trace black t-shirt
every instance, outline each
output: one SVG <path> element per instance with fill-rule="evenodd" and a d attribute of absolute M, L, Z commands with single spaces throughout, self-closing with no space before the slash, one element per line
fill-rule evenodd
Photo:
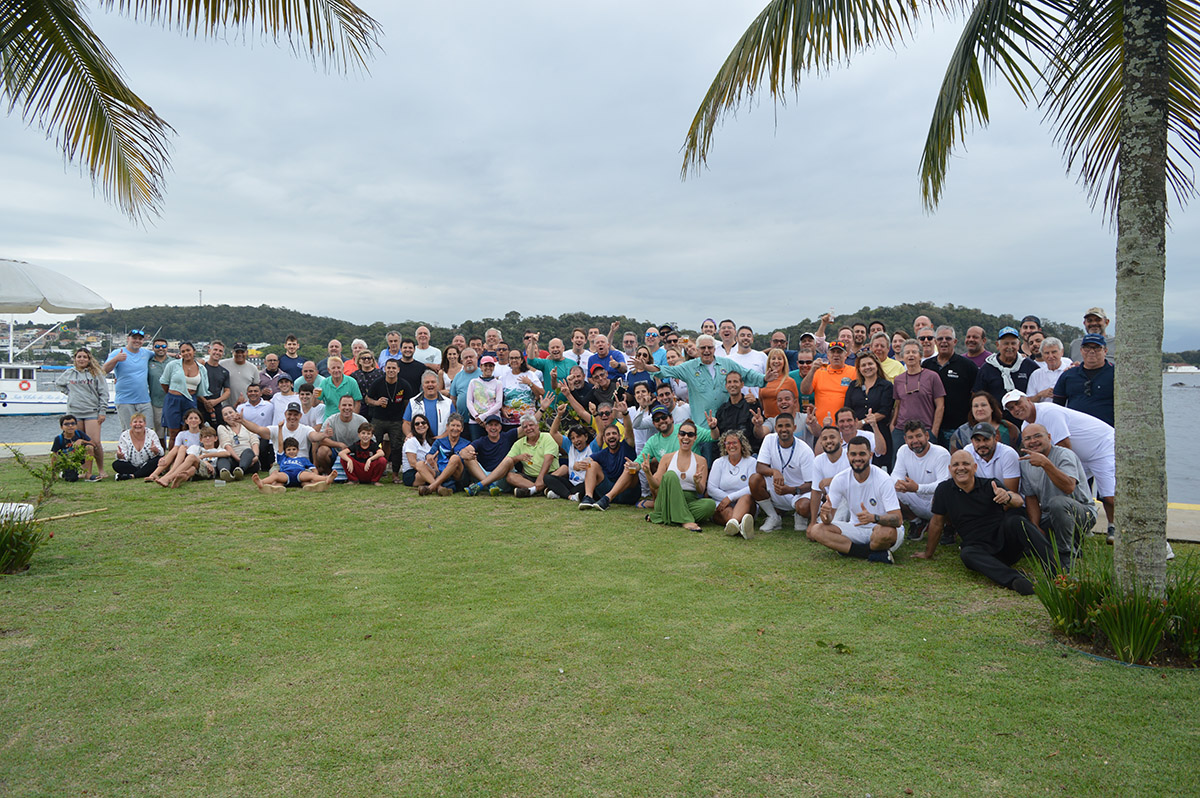
<path fill-rule="evenodd" d="M 379 445 L 373 440 L 364 447 L 360 441 L 356 441 L 348 447 L 351 458 L 361 463 L 364 463 L 379 450 Z"/>
<path fill-rule="evenodd" d="M 225 389 L 230 387 L 230 375 L 228 371 L 225 367 L 219 365 L 214 366 L 205 361 L 204 366 L 207 370 L 208 384 L 209 392 L 205 398 L 213 398 L 219 396 Z M 214 414 L 219 415 L 224 403 L 214 408 Z"/>
<path fill-rule="evenodd" d="M 387 407 L 370 406 L 373 419 L 380 421 L 397 422 L 402 420 L 408 401 L 417 394 L 410 384 L 402 378 L 398 378 L 396 384 L 389 384 L 385 378 L 376 380 L 370 385 L 366 394 L 370 398 L 376 400 L 387 397 L 388 401 Z"/>
<path fill-rule="evenodd" d="M 496 468 L 506 456 L 519 436 L 519 430 L 514 428 L 501 433 L 498 442 L 492 443 L 486 435 L 471 442 L 471 446 L 474 448 L 478 462 L 485 471 L 489 472 Z"/>
<path fill-rule="evenodd" d="M 937 355 L 922 361 L 921 366 L 937 373 L 941 379 L 945 392 L 944 409 L 941 429 L 953 431 L 966 422 L 969 418 L 971 399 L 978 374 L 978 367 L 971 361 L 955 352 L 944 366 L 939 365 Z"/>
<path fill-rule="evenodd" d="M 397 360 L 399 368 L 399 379 L 409 384 L 414 392 L 420 392 L 422 388 L 422 380 L 423 376 L 427 370 L 425 364 L 416 360 L 406 363 L 402 360 Z M 411 393 L 410 397 L 416 394 Z"/>
<path fill-rule="evenodd" d="M 1006 511 L 1003 507 L 995 502 L 994 486 L 997 480 L 976 477 L 973 490 L 969 493 L 965 492 L 950 478 L 942 482 L 935 489 L 932 505 L 932 514 L 944 516 L 965 544 L 974 543 L 990 543 L 998 539 Z"/>

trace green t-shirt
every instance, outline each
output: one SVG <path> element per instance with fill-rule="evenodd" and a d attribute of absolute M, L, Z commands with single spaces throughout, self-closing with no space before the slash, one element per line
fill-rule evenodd
<path fill-rule="evenodd" d="M 361 390 L 357 381 L 352 377 L 344 376 L 340 386 L 334 386 L 331 376 L 319 378 L 315 387 L 319 387 L 321 391 L 321 400 L 326 409 L 326 417 L 338 415 L 340 399 L 344 396 L 349 396 L 361 402 L 362 398 Z"/>
<path fill-rule="evenodd" d="M 551 435 L 543 432 L 539 434 L 539 438 L 535 444 L 530 445 L 526 437 L 522 436 L 517 440 L 509 451 L 508 456 L 513 457 L 525 454 L 529 454 L 532 460 L 528 463 L 516 463 L 518 467 L 524 475 L 532 479 L 540 473 L 545 457 L 550 455 L 557 459 L 559 452 L 559 446 Z"/>
<path fill-rule="evenodd" d="M 678 431 L 679 427 L 676 425 L 669 436 L 664 436 L 660 431 L 647 440 L 637 461 L 639 464 L 655 460 L 661 460 L 664 454 L 679 451 Z M 698 428 L 696 442 L 711 442 L 713 438 L 707 428 Z"/>

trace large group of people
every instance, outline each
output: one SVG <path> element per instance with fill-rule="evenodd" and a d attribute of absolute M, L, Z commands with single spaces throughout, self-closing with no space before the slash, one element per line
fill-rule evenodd
<path fill-rule="evenodd" d="M 111 467 L 118 480 L 140 479 L 175 488 L 193 479 L 252 480 L 261 491 L 324 490 L 336 483 L 405 485 L 423 496 L 510 494 L 573 501 L 580 511 L 604 511 L 617 503 L 633 507 L 649 522 L 699 531 L 713 521 L 732 537 L 780 529 L 787 514 L 808 539 L 849 557 L 889 564 L 904 540 L 926 542 L 915 558 L 932 558 L 942 544 L 957 541 L 965 565 L 1020 593 L 1031 593 L 1030 580 L 1011 566 L 1030 553 L 1050 568 L 1069 568 L 1085 533 L 1098 521 L 1094 498 L 1100 499 L 1112 542 L 1114 486 L 1112 342 L 1103 308 L 1090 308 L 1083 316 L 1086 333 L 1068 345 L 1044 334 L 1037 316 L 997 331 L 993 352 L 986 329 L 971 326 L 959 350 L 957 330 L 920 315 L 909 330 L 888 330 L 881 321 L 857 321 L 837 327 L 828 313 L 791 348 L 786 333 L 774 331 L 761 351 L 750 326 L 706 318 L 695 337 L 666 324 L 617 337 L 617 329 L 574 329 L 568 341 L 530 330 L 511 344 L 494 328 L 481 337 L 456 336 L 443 348 L 432 346 L 429 328 L 388 332 L 378 352 L 356 338 L 347 357 L 336 339 L 319 362 L 302 359 L 295 335 L 256 366 L 243 343 L 209 343 L 205 359 L 186 341 L 171 358 L 164 338 L 150 343 L 138 329 L 100 365 L 82 348 L 58 382 L 69 398 L 57 447 L 88 446 L 88 480 L 105 478 L 100 429 L 108 402 L 104 372 L 115 374 L 115 403 L 122 430 Z"/>

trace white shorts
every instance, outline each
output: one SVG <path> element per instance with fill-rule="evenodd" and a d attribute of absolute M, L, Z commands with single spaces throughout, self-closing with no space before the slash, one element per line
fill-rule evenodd
<path fill-rule="evenodd" d="M 795 512 L 795 505 L 796 501 L 810 496 L 810 492 L 795 494 L 780 495 L 775 492 L 773 480 L 769 478 L 765 481 L 770 500 L 773 506 L 778 510 L 786 512 Z"/>
<path fill-rule="evenodd" d="M 1103 460 L 1098 462 L 1083 462 L 1085 470 L 1095 481 L 1095 496 L 1098 498 L 1115 497 L 1115 460 Z"/>
<path fill-rule="evenodd" d="M 830 523 L 839 529 L 842 534 L 854 543 L 869 544 L 874 527 L 866 528 L 861 527 L 850 521 L 841 521 L 835 520 Z M 902 527 L 897 529 L 897 539 L 894 545 L 890 547 L 889 551 L 895 552 L 902 544 L 904 540 L 904 531 Z"/>
<path fill-rule="evenodd" d="M 923 495 L 915 492 L 897 492 L 897 497 L 902 504 L 910 509 L 914 514 L 923 519 L 928 520 L 932 519 L 932 494 L 927 494 Z"/>

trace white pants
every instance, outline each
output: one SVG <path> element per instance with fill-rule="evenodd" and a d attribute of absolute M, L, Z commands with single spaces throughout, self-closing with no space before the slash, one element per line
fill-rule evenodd
<path fill-rule="evenodd" d="M 903 506 L 907 507 L 917 516 L 925 520 L 930 520 L 932 517 L 932 502 L 933 494 L 927 494 L 923 495 L 915 492 L 897 492 L 897 497 Z"/>
<path fill-rule="evenodd" d="M 794 494 L 779 495 L 775 492 L 773 480 L 769 478 L 765 481 L 770 500 L 773 507 L 780 511 L 787 512 L 795 512 L 795 502 L 810 495 L 808 491 L 802 493 Z"/>
<path fill-rule="evenodd" d="M 845 537 L 856 543 L 869 544 L 873 533 L 874 525 L 867 527 L 858 526 L 855 522 L 833 520 L 832 525 L 837 527 Z M 901 527 L 896 530 L 897 534 L 897 539 L 894 545 L 888 549 L 892 552 L 896 551 L 904 541 L 904 531 Z"/>

